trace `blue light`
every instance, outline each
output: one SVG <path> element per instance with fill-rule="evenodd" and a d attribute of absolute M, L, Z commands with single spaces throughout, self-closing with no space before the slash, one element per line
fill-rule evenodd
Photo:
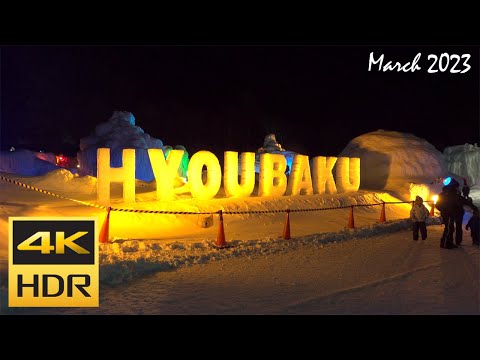
<path fill-rule="evenodd" d="M 444 179 L 443 183 L 445 186 L 449 185 L 452 179 L 450 178 L 452 177 L 448 177 Z"/>

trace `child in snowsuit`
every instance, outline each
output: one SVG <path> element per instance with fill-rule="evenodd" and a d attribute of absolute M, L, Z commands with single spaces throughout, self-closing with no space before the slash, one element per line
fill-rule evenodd
<path fill-rule="evenodd" d="M 421 234 L 422 240 L 425 240 L 427 237 L 426 220 L 429 215 L 429 211 L 428 210 L 423 203 L 423 198 L 416 196 L 415 202 L 410 212 L 410 218 L 413 223 L 413 240 L 417 241 L 419 237 L 419 229 Z"/>
<path fill-rule="evenodd" d="M 466 226 L 466 230 L 471 230 L 472 243 L 477 246 L 480 245 L 480 223 L 479 210 L 477 209 L 473 212 L 473 216 L 470 219 Z"/>

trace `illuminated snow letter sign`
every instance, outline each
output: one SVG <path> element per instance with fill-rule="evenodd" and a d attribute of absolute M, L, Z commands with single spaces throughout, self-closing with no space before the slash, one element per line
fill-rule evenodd
<path fill-rule="evenodd" d="M 208 151 L 199 151 L 193 155 L 189 163 L 188 170 L 188 181 L 190 184 L 190 189 L 192 197 L 205 200 L 213 198 L 219 191 L 221 183 L 221 169 L 218 158 L 212 153 Z M 207 176 L 206 183 L 204 183 L 202 178 L 203 166 L 205 166 L 207 170 Z"/>
<path fill-rule="evenodd" d="M 338 158 L 334 157 L 327 157 L 320 156 L 313 158 L 312 162 L 313 174 L 313 189 L 315 194 L 325 194 L 323 193 L 332 194 L 337 193 L 337 188 L 334 180 L 332 171 Z"/>
<path fill-rule="evenodd" d="M 282 154 L 276 154 L 265 153 L 260 155 L 260 164 L 259 185 L 258 196 L 283 196 L 287 187 L 287 178 L 285 174 L 287 164 L 286 159 Z"/>
<path fill-rule="evenodd" d="M 336 184 L 338 192 L 354 192 L 359 189 L 360 181 L 360 158 L 338 157 L 336 164 Z"/>
<path fill-rule="evenodd" d="M 240 182 L 239 184 L 238 153 L 231 151 L 226 151 L 224 154 L 224 187 L 226 196 L 230 197 L 234 196 L 239 197 L 246 197 L 250 196 L 254 189 L 255 183 L 255 153 L 251 152 L 246 152 L 241 154 L 241 169 Z"/>
<path fill-rule="evenodd" d="M 339 192 L 354 192 L 359 189 L 360 181 L 360 159 L 343 157 L 314 157 L 310 163 L 307 155 L 295 155 L 292 165 L 292 169 L 287 181 L 286 169 L 287 165 L 286 158 L 280 154 L 265 153 L 260 155 L 260 168 L 258 190 L 258 196 L 308 195 L 317 194 L 333 194 Z M 122 167 L 114 168 L 110 167 L 110 149 L 100 148 L 97 153 L 97 197 L 99 202 L 107 204 L 110 200 L 110 183 L 119 182 L 123 184 L 123 198 L 125 202 L 135 202 L 135 149 L 124 149 L 122 153 Z M 218 158 L 211 152 L 202 150 L 196 153 L 191 157 L 188 167 L 188 184 L 192 197 L 205 200 L 211 199 L 216 196 L 220 188 L 222 180 L 222 173 Z M 251 152 L 245 152 L 240 155 L 240 167 L 239 165 L 239 153 L 227 150 L 224 154 L 224 165 L 223 180 L 226 197 L 247 197 L 252 194 L 255 184 L 255 154 Z M 183 150 L 170 150 L 166 158 L 161 149 L 147 149 L 156 182 L 156 194 L 158 200 L 169 200 L 174 198 L 175 179 L 178 175 L 178 170 L 181 165 Z M 206 172 L 204 177 L 204 167 Z"/>
<path fill-rule="evenodd" d="M 178 174 L 178 169 L 181 163 L 184 151 L 182 150 L 170 150 L 167 155 L 166 160 L 162 149 L 148 149 L 148 153 L 156 182 L 156 194 L 157 200 L 171 200 L 173 197 L 174 181 Z"/>
<path fill-rule="evenodd" d="M 135 202 L 135 149 L 123 149 L 122 154 L 122 167 L 114 168 L 110 166 L 110 148 L 99 148 L 97 152 L 97 197 L 99 202 L 104 203 L 108 203 L 110 200 L 110 184 L 113 182 L 119 182 L 123 184 L 123 198 L 125 202 Z"/>
<path fill-rule="evenodd" d="M 287 190 L 286 195 L 309 195 L 313 194 L 313 190 L 311 174 L 308 156 L 300 155 L 295 155 L 292 165 L 292 170 L 289 177 Z"/>

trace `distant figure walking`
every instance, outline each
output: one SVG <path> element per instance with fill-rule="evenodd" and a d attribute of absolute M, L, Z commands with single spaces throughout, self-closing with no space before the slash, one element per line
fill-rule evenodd
<path fill-rule="evenodd" d="M 419 232 L 420 230 L 422 240 L 426 240 L 427 236 L 426 220 L 430 214 L 428 210 L 423 203 L 423 198 L 417 195 L 414 204 L 410 212 L 410 217 L 413 223 L 413 240 L 416 241 L 419 239 Z"/>
<path fill-rule="evenodd" d="M 479 246 L 480 244 L 480 223 L 479 210 L 477 209 L 473 212 L 473 216 L 470 219 L 466 226 L 466 230 L 470 229 L 471 233 L 472 241 L 473 245 L 475 245 Z"/>

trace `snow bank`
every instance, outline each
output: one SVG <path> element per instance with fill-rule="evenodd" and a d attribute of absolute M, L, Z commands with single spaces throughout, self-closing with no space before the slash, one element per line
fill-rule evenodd
<path fill-rule="evenodd" d="M 76 195 L 81 194 L 87 194 L 91 195 L 96 193 L 96 177 L 86 176 L 81 177 L 77 174 L 74 174 L 63 168 L 55 168 L 57 169 L 41 176 L 36 176 L 25 178 L 17 178 L 10 176 L 8 177 L 19 182 L 34 186 L 40 189 L 63 194 L 69 195 L 69 197 L 76 198 Z"/>
<path fill-rule="evenodd" d="M 351 141 L 339 155 L 339 157 L 361 157 L 361 180 L 360 189 L 382 189 L 395 192 L 397 196 L 405 200 L 411 200 L 410 188 L 411 184 L 431 184 L 437 177 L 444 177 L 449 175 L 448 168 L 442 153 L 425 140 L 408 133 L 403 133 L 392 131 L 379 130 L 356 137 Z M 437 194 L 441 186 L 437 186 L 434 190 Z"/>
<path fill-rule="evenodd" d="M 31 151 L 21 149 L 23 150 L 11 151 L 4 151 L 0 152 L 0 172 L 10 173 L 27 176 L 36 176 L 45 174 L 53 170 L 59 169 L 60 168 L 48 161 L 43 160 L 37 157 L 36 153 Z"/>
<path fill-rule="evenodd" d="M 136 178 L 145 181 L 152 181 L 154 177 L 148 154 L 147 149 L 152 148 L 163 149 L 163 142 L 145 133 L 143 129 L 135 125 L 135 118 L 131 112 L 115 111 L 109 120 L 98 125 L 93 134 L 80 140 L 80 152 L 77 153 L 77 157 L 80 167 L 80 175 L 87 175 L 96 176 L 97 168 L 96 164 L 97 158 L 97 149 L 103 147 L 110 148 L 111 167 L 121 167 L 122 163 L 122 149 L 129 148 L 136 149 Z"/>
<path fill-rule="evenodd" d="M 443 154 L 445 158 L 449 171 L 461 177 L 465 177 L 467 180 L 469 185 L 480 185 L 480 147 L 476 144 L 473 145 L 469 144 L 464 144 L 445 148 Z M 463 181 L 459 183 L 463 186 Z"/>
<path fill-rule="evenodd" d="M 309 235 L 287 240 L 269 237 L 255 240 L 233 240 L 228 242 L 229 248 L 221 249 L 216 248 L 213 241 L 205 240 L 200 242 L 186 243 L 179 242 L 163 243 L 153 241 L 119 240 L 112 243 L 100 245 L 100 281 L 106 284 L 115 285 L 132 279 L 143 274 L 173 269 L 178 267 L 205 263 L 234 257 L 251 256 L 256 254 L 267 255 L 283 252 L 305 246 L 313 246 L 321 248 L 327 244 L 356 239 L 365 238 L 411 228 L 411 221 L 406 219 L 386 222 L 356 229 L 345 229 L 341 231 Z M 430 218 L 426 220 L 429 225 L 440 224 L 439 218 Z"/>

